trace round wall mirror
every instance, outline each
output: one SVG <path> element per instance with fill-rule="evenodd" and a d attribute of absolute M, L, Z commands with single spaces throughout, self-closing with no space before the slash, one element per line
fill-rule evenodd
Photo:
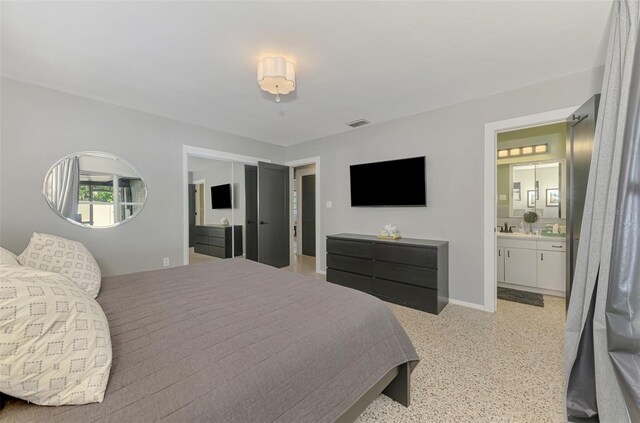
<path fill-rule="evenodd" d="M 50 207 L 59 215 L 69 222 L 85 227 L 98 228 L 114 227 L 130 220 L 138 214 L 146 202 L 147 190 L 145 181 L 138 169 L 125 159 L 110 153 L 100 152 L 81 152 L 64 157 L 54 164 L 46 174 L 43 186 L 43 193 Z"/>

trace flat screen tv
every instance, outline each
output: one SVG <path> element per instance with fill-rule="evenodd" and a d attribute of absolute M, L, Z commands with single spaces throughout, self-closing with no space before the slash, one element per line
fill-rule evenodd
<path fill-rule="evenodd" d="M 231 184 L 223 184 L 225 185 L 211 186 L 211 193 L 212 209 L 231 209 Z"/>
<path fill-rule="evenodd" d="M 422 156 L 397 160 L 351 165 L 350 172 L 351 207 L 373 206 L 383 207 L 404 206 L 426 206 L 426 158 Z"/>

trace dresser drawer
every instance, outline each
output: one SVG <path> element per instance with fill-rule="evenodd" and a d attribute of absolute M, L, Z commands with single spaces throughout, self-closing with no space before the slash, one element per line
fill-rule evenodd
<path fill-rule="evenodd" d="M 196 235 L 203 235 L 217 237 L 222 239 L 225 235 L 225 230 L 228 228 L 224 227 L 202 226 L 196 226 L 195 231 Z"/>
<path fill-rule="evenodd" d="M 226 239 L 227 238 L 222 238 L 214 237 L 210 236 L 209 238 L 208 236 L 208 241 L 209 245 L 210 245 L 218 247 L 225 247 Z"/>
<path fill-rule="evenodd" d="M 222 258 L 226 258 L 225 252 L 225 248 L 224 248 L 211 245 L 209 246 L 208 247 L 209 255 L 215 257 Z"/>
<path fill-rule="evenodd" d="M 363 242 L 334 239 L 327 239 L 327 253 L 356 257 L 367 258 L 373 258 L 373 243 L 369 242 Z"/>
<path fill-rule="evenodd" d="M 327 267 L 333 269 L 345 271 L 359 274 L 373 276 L 373 261 L 369 259 L 350 257 L 331 254 L 327 254 Z"/>
<path fill-rule="evenodd" d="M 386 300 L 400 304 L 404 304 L 419 307 L 417 308 L 437 313 L 438 305 L 438 296 L 437 291 L 429 289 L 394 282 L 383 279 L 376 278 L 373 289 L 373 293 Z"/>
<path fill-rule="evenodd" d="M 195 253 L 208 255 L 209 253 L 209 246 L 206 244 L 201 244 L 196 242 L 194 246 L 194 251 Z"/>
<path fill-rule="evenodd" d="M 368 293 L 372 293 L 373 289 L 373 277 L 356 274 L 333 269 L 327 269 L 327 281 L 343 286 Z"/>
<path fill-rule="evenodd" d="M 380 278 L 409 284 L 433 289 L 437 289 L 437 270 L 421 267 L 403 264 L 378 261 L 376 261 L 374 267 L 374 271 L 376 278 Z"/>
<path fill-rule="evenodd" d="M 205 235 L 196 235 L 195 238 L 195 243 L 198 244 L 204 244 L 208 245 L 209 243 L 209 237 Z"/>
<path fill-rule="evenodd" d="M 394 245 L 387 243 L 381 242 L 375 245 L 374 254 L 375 260 L 398 263 L 430 268 L 437 269 L 437 256 L 438 252 L 437 248 L 429 247 L 424 248 L 420 247 L 415 247 L 400 245 Z"/>

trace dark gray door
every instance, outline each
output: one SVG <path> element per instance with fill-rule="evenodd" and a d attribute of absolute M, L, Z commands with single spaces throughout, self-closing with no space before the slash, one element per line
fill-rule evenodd
<path fill-rule="evenodd" d="M 302 212 L 301 226 L 302 230 L 302 254 L 315 257 L 316 253 L 315 247 L 316 243 L 316 237 L 315 224 L 316 219 L 315 212 L 316 209 L 315 182 L 316 175 L 307 175 L 302 177 L 302 194 L 301 198 L 302 202 L 300 208 Z"/>
<path fill-rule="evenodd" d="M 600 96 L 598 93 L 575 111 L 568 119 L 568 133 L 566 150 L 567 160 L 567 213 L 566 217 L 567 227 L 567 243 L 566 256 L 567 260 L 566 305 L 568 307 L 575 268 L 583 215 L 595 133 L 595 128 Z"/>
<path fill-rule="evenodd" d="M 258 169 L 258 261 L 275 267 L 284 267 L 290 265 L 289 216 L 289 168 L 285 166 L 259 162 Z"/>
<path fill-rule="evenodd" d="M 193 184 L 188 184 L 188 199 L 189 233 L 189 247 L 195 247 L 195 233 L 196 211 L 195 206 L 196 186 Z"/>
<path fill-rule="evenodd" d="M 245 250 L 246 252 L 246 258 L 254 261 L 258 261 L 258 175 L 256 166 L 245 165 L 245 204 L 246 222 L 245 220 L 246 242 Z"/>

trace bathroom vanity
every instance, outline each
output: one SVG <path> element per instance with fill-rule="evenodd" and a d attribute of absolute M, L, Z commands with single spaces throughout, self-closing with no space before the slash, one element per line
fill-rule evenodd
<path fill-rule="evenodd" d="M 497 280 L 499 286 L 549 295 L 565 297 L 566 277 L 566 239 L 562 236 L 555 237 L 514 233 L 497 233 Z"/>

